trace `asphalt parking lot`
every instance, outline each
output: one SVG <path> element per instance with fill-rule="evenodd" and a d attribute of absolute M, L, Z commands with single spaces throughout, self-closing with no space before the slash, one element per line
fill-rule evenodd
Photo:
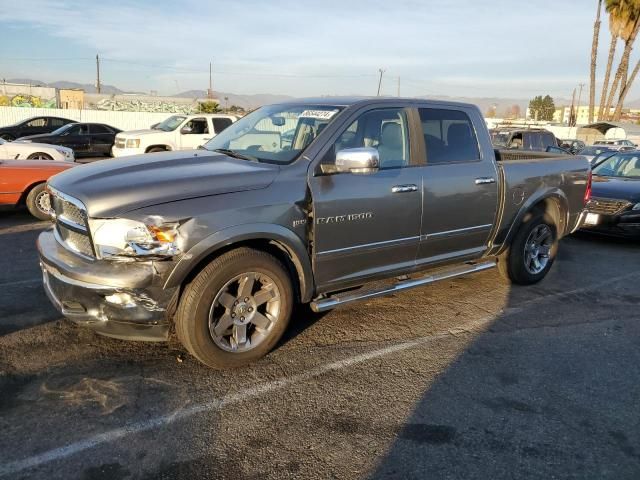
<path fill-rule="evenodd" d="M 562 241 L 559 257 L 547 280 L 531 288 L 515 288 L 503 284 L 495 270 L 340 309 L 321 315 L 299 311 L 286 338 L 274 352 L 250 368 L 228 371 L 210 371 L 185 354 L 179 345 L 129 343 L 96 336 L 61 319 L 44 297 L 34 243 L 38 234 L 45 226 L 22 212 L 0 215 L 0 478 L 58 479 L 291 478 L 584 478 L 636 479 L 640 477 L 640 298 L 640 244 L 578 235 Z"/>

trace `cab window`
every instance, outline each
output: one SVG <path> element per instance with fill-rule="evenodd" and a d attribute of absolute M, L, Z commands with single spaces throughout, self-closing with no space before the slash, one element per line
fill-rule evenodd
<path fill-rule="evenodd" d="M 419 110 L 426 150 L 427 164 L 437 164 L 476 161 L 480 160 L 480 154 L 477 140 L 471 120 L 465 112 L 457 110 L 427 108 L 423 108 Z"/>
<path fill-rule="evenodd" d="M 405 167 L 410 164 L 409 146 L 408 123 L 405 110 L 401 108 L 371 110 L 363 114 L 345 129 L 328 153 L 333 158 L 327 159 L 322 163 L 335 162 L 335 156 L 337 152 L 345 149 L 369 147 L 377 149 L 380 160 L 380 169 L 388 169 Z"/>
<path fill-rule="evenodd" d="M 207 120 L 204 118 L 196 118 L 189 121 L 183 128 L 183 134 L 209 134 L 209 129 L 207 124 Z"/>
<path fill-rule="evenodd" d="M 232 120 L 228 118 L 213 118 L 212 121 L 215 133 L 219 133 L 232 124 Z"/>

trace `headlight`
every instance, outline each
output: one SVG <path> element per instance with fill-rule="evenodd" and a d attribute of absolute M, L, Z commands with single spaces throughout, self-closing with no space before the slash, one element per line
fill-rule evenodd
<path fill-rule="evenodd" d="M 635 211 L 640 210 L 640 203 L 638 203 L 634 205 L 632 209 L 633 210 Z"/>
<path fill-rule="evenodd" d="M 55 150 L 67 158 L 71 158 L 73 156 L 73 152 L 72 150 L 64 149 L 60 149 L 56 148 Z"/>
<path fill-rule="evenodd" d="M 141 222 L 125 219 L 90 219 L 89 221 L 93 242 L 99 258 L 110 258 L 116 260 L 122 260 L 139 258 L 143 259 L 171 257 L 180 253 L 178 229 L 178 223 L 162 223 L 156 218 L 150 217 L 148 222 Z"/>
<path fill-rule="evenodd" d="M 128 148 L 138 148 L 140 144 L 140 139 L 127 139 L 126 142 L 125 147 Z"/>

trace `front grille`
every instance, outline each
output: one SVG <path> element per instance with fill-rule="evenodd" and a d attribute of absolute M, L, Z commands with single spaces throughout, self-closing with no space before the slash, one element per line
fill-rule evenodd
<path fill-rule="evenodd" d="M 57 226 L 57 230 L 64 245 L 73 250 L 87 256 L 94 256 L 93 251 L 90 239 L 89 239 L 88 235 L 77 232 L 68 228 L 62 224 L 58 223 Z"/>
<path fill-rule="evenodd" d="M 51 189 L 51 200 L 52 208 L 55 214 L 55 227 L 58 239 L 62 245 L 71 250 L 82 254 L 86 256 L 94 257 L 94 253 L 89 233 L 88 220 L 86 210 L 78 200 Z"/>
<path fill-rule="evenodd" d="M 125 148 L 126 142 L 126 140 L 121 138 L 117 138 L 116 136 L 115 143 L 115 147 L 120 148 Z"/>
<path fill-rule="evenodd" d="M 631 206 L 631 202 L 624 200 L 602 198 L 592 197 L 587 204 L 587 208 L 589 212 L 606 215 L 615 215 L 621 212 L 630 206 Z"/>

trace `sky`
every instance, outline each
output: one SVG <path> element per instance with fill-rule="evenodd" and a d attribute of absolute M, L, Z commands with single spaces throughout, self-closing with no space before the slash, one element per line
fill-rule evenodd
<path fill-rule="evenodd" d="M 396 95 L 399 81 L 402 96 L 433 95 L 515 98 L 529 98 L 540 93 L 568 99 L 579 83 L 584 83 L 583 100 L 588 94 L 590 52 L 596 0 L 531 0 L 524 2 L 501 0 L 339 0 L 305 1 L 293 0 L 183 0 L 128 1 L 114 0 L 19 0 L 20 8 L 8 0 L 0 0 L 0 78 L 30 78 L 47 82 L 61 80 L 95 84 L 95 54 L 101 55 L 101 82 L 127 90 L 172 94 L 192 89 L 207 89 L 209 78 L 209 62 L 213 62 L 214 90 L 239 94 L 271 93 L 295 96 L 377 94 L 379 69 L 383 69 L 381 94 Z M 610 38 L 605 18 L 601 30 L 599 71 L 603 72 Z M 633 89 L 628 99 L 640 97 L 640 88 Z"/>

